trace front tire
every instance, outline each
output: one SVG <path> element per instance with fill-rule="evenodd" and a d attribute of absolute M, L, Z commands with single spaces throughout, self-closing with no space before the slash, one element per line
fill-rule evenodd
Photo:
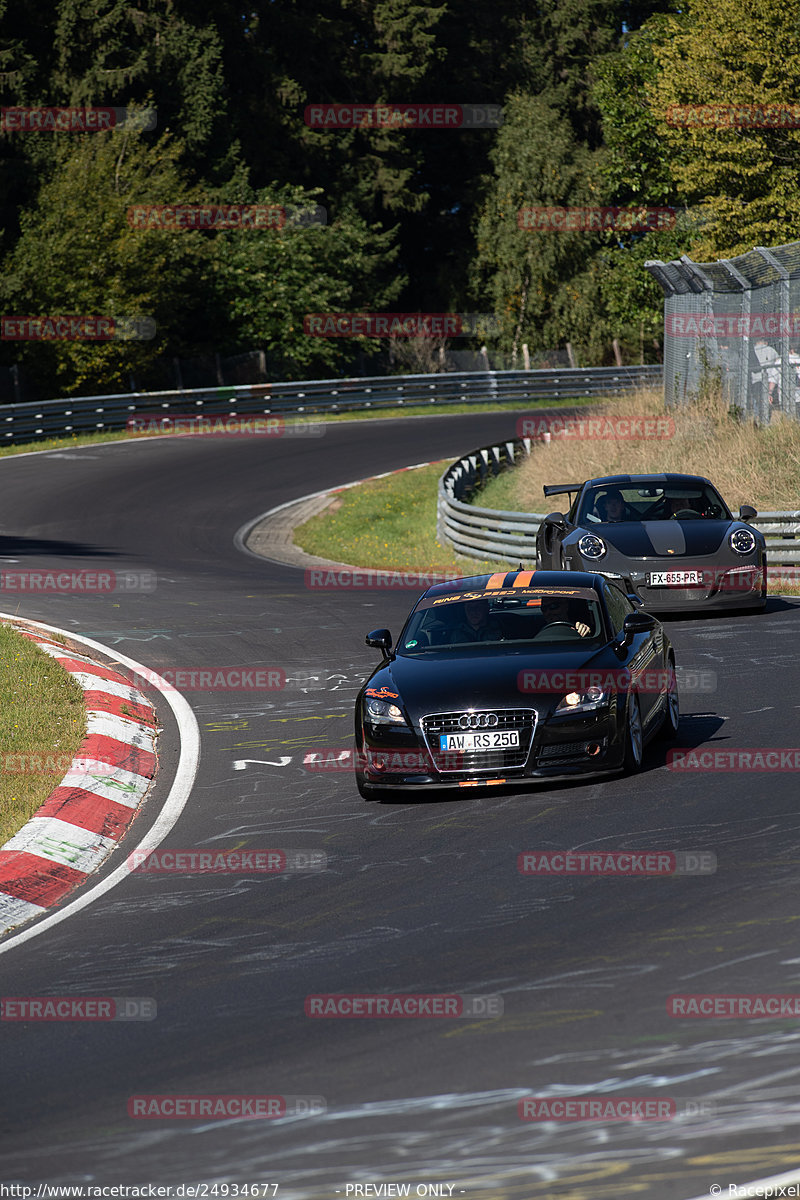
<path fill-rule="evenodd" d="M 628 698 L 626 713 L 625 744 L 623 763 L 623 769 L 626 774 L 634 774 L 641 770 L 643 758 L 643 733 L 639 700 L 635 693 L 631 693 Z"/>
<path fill-rule="evenodd" d="M 356 770 L 355 774 L 356 786 L 361 797 L 366 800 L 372 800 L 376 799 L 376 791 L 366 783 L 363 772 Z"/>
<path fill-rule="evenodd" d="M 674 741 L 677 736 L 680 714 L 676 674 L 674 663 L 671 658 L 666 666 L 669 673 L 669 680 L 666 701 L 666 711 L 659 733 L 659 737 L 668 741 Z"/>

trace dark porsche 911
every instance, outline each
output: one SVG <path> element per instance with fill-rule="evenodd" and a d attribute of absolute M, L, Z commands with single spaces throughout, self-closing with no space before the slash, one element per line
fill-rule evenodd
<path fill-rule="evenodd" d="M 757 515 L 755 508 L 743 504 L 737 520 L 708 479 L 698 476 L 669 473 L 661 474 L 608 476 L 573 485 L 545 485 L 545 497 L 568 493 L 572 499 L 567 515 L 554 511 L 543 520 L 537 536 L 537 567 L 598 572 L 618 578 L 625 590 L 635 592 L 649 611 L 675 611 L 700 608 L 759 609 L 765 606 L 767 585 L 765 535 L 747 523 Z"/>
<path fill-rule="evenodd" d="M 673 648 L 661 624 L 611 581 L 596 573 L 511 571 L 436 584 L 422 595 L 408 618 L 393 651 L 390 631 L 381 628 L 367 635 L 366 642 L 385 655 L 358 695 L 355 708 L 356 780 L 361 796 L 374 799 L 385 790 L 515 784 L 533 780 L 640 769 L 645 744 L 659 731 L 674 736 L 679 719 Z"/>

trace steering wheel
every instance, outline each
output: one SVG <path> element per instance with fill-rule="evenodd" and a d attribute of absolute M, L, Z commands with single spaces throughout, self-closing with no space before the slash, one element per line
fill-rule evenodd
<path fill-rule="evenodd" d="M 700 514 L 693 509 L 683 508 L 672 514 L 672 519 L 682 520 L 687 519 L 699 519 Z"/>
<path fill-rule="evenodd" d="M 550 622 L 539 631 L 532 640 L 535 641 L 547 641 L 551 640 L 555 641 L 564 635 L 557 632 L 551 636 L 551 631 L 558 630 L 558 627 L 566 627 L 574 639 L 580 639 L 580 635 L 571 622 L 562 620 Z"/>

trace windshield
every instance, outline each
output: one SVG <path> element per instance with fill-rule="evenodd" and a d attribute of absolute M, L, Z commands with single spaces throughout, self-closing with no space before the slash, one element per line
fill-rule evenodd
<path fill-rule="evenodd" d="M 679 479 L 668 484 L 644 483 L 615 486 L 603 485 L 587 489 L 582 498 L 576 523 L 585 527 L 600 524 L 669 520 L 731 519 L 731 514 L 717 492 L 711 485 L 688 479 L 684 482 Z"/>
<path fill-rule="evenodd" d="M 518 651 L 527 645 L 539 646 L 601 643 L 606 641 L 601 607 L 596 592 L 586 588 L 536 589 L 511 588 L 499 592 L 485 590 L 424 598 L 412 614 L 398 642 L 397 653 L 410 656 L 439 651 L 462 654 L 472 648 L 492 646 L 509 652 Z"/>

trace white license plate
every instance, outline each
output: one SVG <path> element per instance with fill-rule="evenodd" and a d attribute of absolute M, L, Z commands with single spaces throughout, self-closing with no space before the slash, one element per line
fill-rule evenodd
<path fill-rule="evenodd" d="M 441 751 L 468 751 L 489 750 L 519 747 L 519 731 L 494 731 L 442 734 L 439 739 Z"/>
<path fill-rule="evenodd" d="M 688 585 L 703 584 L 700 571 L 682 570 L 676 571 L 650 572 L 648 579 L 648 586 L 655 587 L 661 586 Z"/>

